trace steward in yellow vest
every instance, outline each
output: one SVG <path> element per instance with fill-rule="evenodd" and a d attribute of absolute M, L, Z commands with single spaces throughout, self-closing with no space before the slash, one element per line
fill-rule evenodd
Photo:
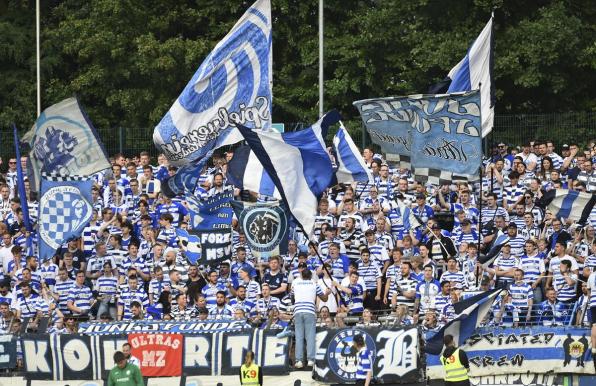
<path fill-rule="evenodd" d="M 444 335 L 444 341 L 445 349 L 441 355 L 440 360 L 445 370 L 445 377 L 444 381 L 445 386 L 470 386 L 468 375 L 469 367 L 469 362 L 466 354 L 462 349 L 456 348 L 452 335 Z"/>
<path fill-rule="evenodd" d="M 263 384 L 261 367 L 253 363 L 254 358 L 254 354 L 252 351 L 248 351 L 245 357 L 245 363 L 241 366 L 239 375 L 240 377 L 240 382 L 242 386 L 262 386 Z"/>

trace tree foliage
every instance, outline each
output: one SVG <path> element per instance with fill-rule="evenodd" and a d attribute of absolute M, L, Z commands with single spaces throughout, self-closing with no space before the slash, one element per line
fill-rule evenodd
<path fill-rule="evenodd" d="M 425 92 L 431 84 L 442 79 L 459 60 L 495 10 L 495 70 L 498 113 L 582 111 L 594 110 L 596 102 L 596 3 L 589 0 L 453 0 L 448 2 L 437 0 L 325 0 L 325 109 L 338 108 L 348 120 L 357 117 L 351 103 L 357 99 Z M 243 0 L 42 0 L 42 105 L 46 107 L 68 96 L 77 94 L 96 127 L 154 127 L 176 98 L 205 56 L 227 32 L 252 1 Z M 274 120 L 280 122 L 314 121 L 318 113 L 318 0 L 273 0 Z M 35 117 L 35 0 L 0 0 L 0 73 L 0 127 L 6 128 L 12 122 L 29 128 Z"/>

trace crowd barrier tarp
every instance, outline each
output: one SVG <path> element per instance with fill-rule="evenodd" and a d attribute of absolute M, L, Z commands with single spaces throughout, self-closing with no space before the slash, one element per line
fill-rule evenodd
<path fill-rule="evenodd" d="M 476 377 L 470 377 L 470 384 L 473 386 L 552 386 L 571 386 L 571 376 L 568 376 L 560 374 L 538 374 L 528 373 L 526 374 L 513 374 Z M 443 386 L 445 381 L 441 379 L 437 379 L 430 381 L 429 386 Z"/>
<path fill-rule="evenodd" d="M 16 367 L 16 338 L 12 335 L 0 335 L 0 369 L 8 369 Z"/>
<path fill-rule="evenodd" d="M 159 343 L 153 333 L 134 334 L 132 339 L 129 335 L 68 335 L 26 334 L 21 337 L 21 344 L 25 365 L 26 378 L 38 380 L 67 380 L 106 379 L 110 369 L 114 367 L 113 355 L 117 350 L 121 350 L 123 344 L 136 339 L 140 348 L 139 361 L 152 364 L 152 374 L 158 376 L 172 374 L 168 367 L 175 364 L 159 361 L 167 345 L 172 356 L 180 358 L 182 375 L 197 376 L 237 375 L 247 350 L 253 350 L 256 362 L 267 369 L 269 375 L 283 375 L 289 373 L 289 338 L 276 338 L 276 331 L 256 330 L 183 335 L 182 344 L 172 349 L 174 343 L 166 344 L 164 336 Z M 142 348 L 142 341 L 154 343 Z"/>
<path fill-rule="evenodd" d="M 506 328 L 502 329 L 488 328 L 481 328 L 474 335 L 470 337 L 462 347 L 467 354 L 470 364 L 470 374 L 474 376 L 485 376 L 506 375 L 520 373 L 532 373 L 536 374 L 555 373 L 594 374 L 594 367 L 592 363 L 590 333 L 589 329 L 573 327 L 533 327 L 529 328 Z M 439 360 L 439 356 L 433 355 L 426 355 L 427 375 L 432 379 L 440 379 L 444 378 L 444 372 Z"/>
<path fill-rule="evenodd" d="M 394 328 L 390 329 L 372 328 L 322 329 L 317 330 L 315 367 L 313 373 L 313 379 L 325 383 L 342 383 L 355 381 L 357 360 L 356 353 L 352 347 L 353 337 L 360 334 L 364 335 L 367 348 L 373 352 L 373 374 L 377 383 L 417 383 L 423 376 L 424 361 L 420 354 L 420 335 L 416 326 L 406 328 Z"/>
<path fill-rule="evenodd" d="M 182 322 L 170 321 L 132 320 L 128 321 L 105 323 L 97 323 L 83 322 L 79 324 L 78 333 L 88 335 L 101 335 L 118 334 L 136 332 L 161 332 L 189 334 L 198 334 L 229 331 L 233 331 L 252 330 L 253 328 L 246 321 L 232 320 L 218 320 L 190 321 Z"/>

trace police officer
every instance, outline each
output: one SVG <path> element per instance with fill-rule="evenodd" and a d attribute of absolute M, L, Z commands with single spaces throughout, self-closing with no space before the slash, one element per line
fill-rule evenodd
<path fill-rule="evenodd" d="M 240 382 L 242 386 L 263 386 L 263 381 L 261 367 L 254 363 L 254 354 L 251 350 L 246 353 L 244 364 L 240 367 Z"/>
<path fill-rule="evenodd" d="M 445 370 L 445 386 L 470 386 L 468 375 L 469 367 L 469 362 L 466 353 L 461 349 L 456 347 L 452 335 L 444 335 L 444 342 L 445 348 L 440 358 L 440 360 Z"/>

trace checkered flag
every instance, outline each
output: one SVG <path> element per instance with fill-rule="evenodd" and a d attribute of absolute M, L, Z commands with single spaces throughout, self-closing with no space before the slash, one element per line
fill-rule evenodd
<path fill-rule="evenodd" d="M 80 236 L 84 228 L 90 220 L 93 214 L 91 192 L 93 181 L 87 177 L 77 176 L 62 176 L 55 174 L 43 174 L 41 184 L 41 195 L 39 205 L 39 239 L 40 257 L 42 261 L 52 258 L 56 250 L 69 240 Z"/>

